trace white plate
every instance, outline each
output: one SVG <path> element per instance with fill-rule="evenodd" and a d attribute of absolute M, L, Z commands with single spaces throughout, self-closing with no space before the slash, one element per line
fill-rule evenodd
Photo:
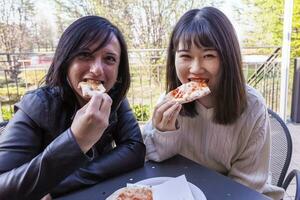
<path fill-rule="evenodd" d="M 172 178 L 173 177 L 157 177 L 153 178 L 145 179 L 135 183 L 135 184 L 146 185 L 157 185 L 162 183 Z M 195 200 L 207 200 L 204 194 L 198 187 L 193 184 L 189 182 L 188 182 L 193 196 Z"/>

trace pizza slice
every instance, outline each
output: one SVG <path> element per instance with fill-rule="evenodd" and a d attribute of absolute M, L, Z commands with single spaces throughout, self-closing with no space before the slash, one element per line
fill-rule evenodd
<path fill-rule="evenodd" d="M 197 81 L 191 81 L 184 84 L 169 92 L 166 96 L 167 99 L 173 100 L 181 104 L 187 103 L 193 101 L 209 94 L 210 92 L 210 90 L 205 80 L 201 80 Z"/>
<path fill-rule="evenodd" d="M 153 200 L 153 195 L 151 187 L 149 186 L 130 185 L 130 186 L 125 187 L 120 189 L 116 191 L 105 200 Z"/>
<path fill-rule="evenodd" d="M 78 88 L 80 88 L 84 97 L 90 98 L 92 97 L 94 93 L 104 93 L 106 90 L 100 81 L 92 80 L 88 79 L 90 80 L 80 82 L 78 85 Z"/>

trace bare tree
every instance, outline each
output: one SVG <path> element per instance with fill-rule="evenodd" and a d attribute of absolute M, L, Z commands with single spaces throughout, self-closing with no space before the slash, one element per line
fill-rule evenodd
<path fill-rule="evenodd" d="M 167 44 L 168 39 L 172 27 L 181 15 L 186 11 L 192 8 L 201 7 L 205 5 L 218 5 L 221 1 L 215 1 L 201 0 L 197 1 L 191 0 L 190 1 L 184 0 L 136 0 L 77 0 L 68 1 L 60 0 L 56 0 L 58 21 L 61 32 L 66 25 L 67 24 L 63 24 L 66 20 L 66 16 L 68 16 L 69 21 L 85 15 L 99 15 L 107 18 L 120 28 L 127 39 L 130 48 L 165 48 Z"/>
<path fill-rule="evenodd" d="M 30 35 L 29 30 L 32 16 L 34 15 L 34 8 L 32 0 L 6 0 L 0 2 L 0 48 L 7 52 L 21 52 L 26 49 L 30 47 Z"/>
<path fill-rule="evenodd" d="M 220 0 L 218 1 L 200 0 L 196 1 L 192 0 L 130 0 L 74 0 L 71 2 L 67 2 L 63 0 L 55 0 L 56 3 L 65 16 L 69 13 L 70 18 L 78 18 L 76 17 L 92 14 L 99 15 L 107 18 L 119 27 L 125 36 L 130 49 L 158 49 L 151 51 L 146 51 L 132 52 L 131 55 L 132 56 L 131 61 L 136 64 L 141 63 L 150 67 L 154 76 L 161 70 L 165 61 L 165 56 L 164 55 L 172 28 L 181 15 L 189 9 L 202 7 L 206 5 L 216 5 L 224 1 Z M 160 81 L 161 76 L 154 77 L 156 81 Z"/>
<path fill-rule="evenodd" d="M 91 6 L 92 1 L 90 0 L 74 0 L 70 1 L 60 0 L 54 0 L 56 12 L 55 14 L 56 16 L 56 21 L 58 34 L 61 35 L 65 28 L 72 22 L 76 19 L 83 16 L 98 14 L 95 12 L 95 8 Z"/>

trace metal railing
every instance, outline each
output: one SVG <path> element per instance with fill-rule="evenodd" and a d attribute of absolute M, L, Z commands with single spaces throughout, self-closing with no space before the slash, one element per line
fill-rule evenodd
<path fill-rule="evenodd" d="M 162 49 L 146 49 L 144 50 L 133 50 L 129 51 L 129 55 L 131 75 L 132 80 L 130 89 L 127 96 L 139 121 L 147 121 L 161 93 L 164 93 L 165 83 L 165 62 L 166 52 Z M 9 55 L 0 53 L 3 56 L 0 65 L 0 104 L 2 115 L 6 119 L 11 117 L 13 110 L 12 105 L 19 100 L 26 91 L 35 89 L 39 86 L 39 82 L 46 73 L 50 64 L 53 52 L 40 54 L 15 54 Z M 243 49 L 243 70 L 248 83 L 259 90 L 263 95 L 269 107 L 276 111 L 278 110 L 280 78 L 280 65 L 278 59 L 280 48 L 275 48 L 275 51 L 271 52 L 275 47 L 265 47 L 261 48 L 253 48 Z M 9 58 L 9 62 L 5 62 L 5 58 Z M 260 56 L 254 55 L 258 53 Z M 29 59 L 30 57 L 35 59 Z"/>
<path fill-rule="evenodd" d="M 271 108 L 273 111 L 278 112 L 279 110 L 279 103 L 280 99 L 279 95 L 280 85 L 280 71 L 281 63 L 279 59 L 279 57 L 281 53 L 281 48 L 279 47 L 275 49 L 275 50 L 262 65 L 259 66 L 252 75 L 248 78 L 247 83 L 260 91 L 264 97 L 269 108 Z"/>

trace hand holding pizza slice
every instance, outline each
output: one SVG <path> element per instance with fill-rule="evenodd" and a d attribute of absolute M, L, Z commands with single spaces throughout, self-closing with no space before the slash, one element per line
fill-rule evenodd
<path fill-rule="evenodd" d="M 87 82 L 83 81 L 78 84 L 78 89 L 79 87 L 82 91 L 82 95 L 85 97 L 90 98 L 92 97 L 94 93 L 104 93 L 106 90 L 100 81 L 92 80 L 89 80 L 85 81 Z"/>
<path fill-rule="evenodd" d="M 182 104 L 190 102 L 200 98 L 210 93 L 210 89 L 208 87 L 206 80 L 198 80 L 196 81 L 194 80 L 184 84 L 171 91 L 166 95 L 164 100 L 155 106 L 152 118 L 152 123 L 154 127 L 158 130 L 162 132 L 169 131 L 173 131 L 179 128 L 180 125 L 176 124 L 177 117 L 182 107 L 181 103 Z"/>
<path fill-rule="evenodd" d="M 209 94 L 210 92 L 210 90 L 205 80 L 200 80 L 198 81 L 192 81 L 185 83 L 173 90 L 169 92 L 166 96 L 167 99 L 173 100 L 181 104 L 187 103 L 193 101 Z"/>
<path fill-rule="evenodd" d="M 76 112 L 75 116 L 71 125 L 71 129 L 74 136 L 81 150 L 85 153 L 101 138 L 109 123 L 109 118 L 111 111 L 112 100 L 110 96 L 106 93 L 104 93 L 105 90 L 101 83 L 97 81 L 85 81 L 78 84 L 78 88 L 82 89 L 82 95 L 88 98 L 85 100 L 89 102 L 82 102 L 82 107 Z M 97 94 L 101 93 L 101 95 Z"/>

